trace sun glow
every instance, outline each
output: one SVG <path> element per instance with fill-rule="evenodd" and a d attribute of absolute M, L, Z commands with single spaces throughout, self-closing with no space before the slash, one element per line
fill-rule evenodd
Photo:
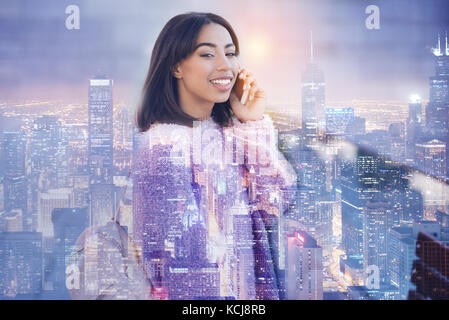
<path fill-rule="evenodd" d="M 247 52 L 249 60 L 257 62 L 266 61 L 266 59 L 270 57 L 271 53 L 271 47 L 270 43 L 267 38 L 264 37 L 260 35 L 256 35 L 256 36 L 250 38 L 248 42 Z"/>

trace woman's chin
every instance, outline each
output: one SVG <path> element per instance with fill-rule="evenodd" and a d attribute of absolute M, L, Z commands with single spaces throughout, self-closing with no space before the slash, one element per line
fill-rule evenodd
<path fill-rule="evenodd" d="M 230 94 L 226 94 L 220 97 L 217 97 L 217 99 L 215 99 L 215 103 L 223 103 L 229 100 L 229 98 Z"/>

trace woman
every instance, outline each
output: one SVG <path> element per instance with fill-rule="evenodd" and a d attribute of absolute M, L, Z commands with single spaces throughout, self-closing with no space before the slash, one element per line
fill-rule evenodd
<path fill-rule="evenodd" d="M 188 13 L 175 16 L 165 25 L 154 46 L 147 78 L 144 85 L 142 102 L 138 111 L 136 121 L 140 131 L 133 161 L 134 200 L 133 234 L 142 251 L 145 268 L 156 288 L 153 293 L 154 298 L 185 299 L 233 298 L 238 299 L 279 299 L 279 292 L 277 274 L 279 243 L 275 239 L 279 234 L 278 221 L 286 202 L 283 190 L 296 182 L 296 174 L 277 150 L 272 120 L 264 113 L 266 102 L 265 93 L 258 85 L 252 73 L 240 67 L 238 39 L 229 23 L 219 16 L 209 13 Z M 236 81 L 243 81 L 247 102 L 243 104 L 236 85 Z"/>

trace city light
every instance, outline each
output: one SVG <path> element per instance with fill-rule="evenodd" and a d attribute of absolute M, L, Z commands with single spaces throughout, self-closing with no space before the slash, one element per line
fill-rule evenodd
<path fill-rule="evenodd" d="M 409 101 L 411 103 L 420 103 L 421 101 L 421 97 L 417 94 L 412 94 L 411 96 L 410 94 Z"/>

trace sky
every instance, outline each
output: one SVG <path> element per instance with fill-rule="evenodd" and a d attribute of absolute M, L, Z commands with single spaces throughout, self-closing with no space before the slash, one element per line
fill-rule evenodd
<path fill-rule="evenodd" d="M 239 37 L 242 63 L 257 76 L 259 84 L 267 91 L 269 103 L 299 104 L 301 75 L 310 57 L 310 31 L 313 30 L 314 58 L 324 72 L 326 83 L 326 97 L 328 101 L 359 99 L 406 100 L 410 94 L 416 93 L 427 99 L 429 90 L 428 79 L 434 72 L 434 59 L 430 49 L 436 45 L 437 34 L 449 29 L 449 1 L 439 0 L 237 0 L 220 1 L 176 0 L 158 1 L 132 0 L 123 1 L 95 0 L 1 0 L 0 8 L 0 100 L 41 99 L 61 99 L 78 103 L 87 102 L 88 80 L 98 74 L 105 74 L 114 81 L 114 100 L 134 105 L 138 102 L 143 82 L 147 73 L 152 47 L 164 24 L 176 14 L 192 11 L 207 11 L 221 15 L 230 22 Z M 65 25 L 66 18 L 65 7 L 76 4 L 80 11 L 80 30 L 68 30 Z M 368 5 L 377 5 L 380 11 L 380 30 L 368 30 L 364 24 L 368 16 L 364 11 Z"/>

